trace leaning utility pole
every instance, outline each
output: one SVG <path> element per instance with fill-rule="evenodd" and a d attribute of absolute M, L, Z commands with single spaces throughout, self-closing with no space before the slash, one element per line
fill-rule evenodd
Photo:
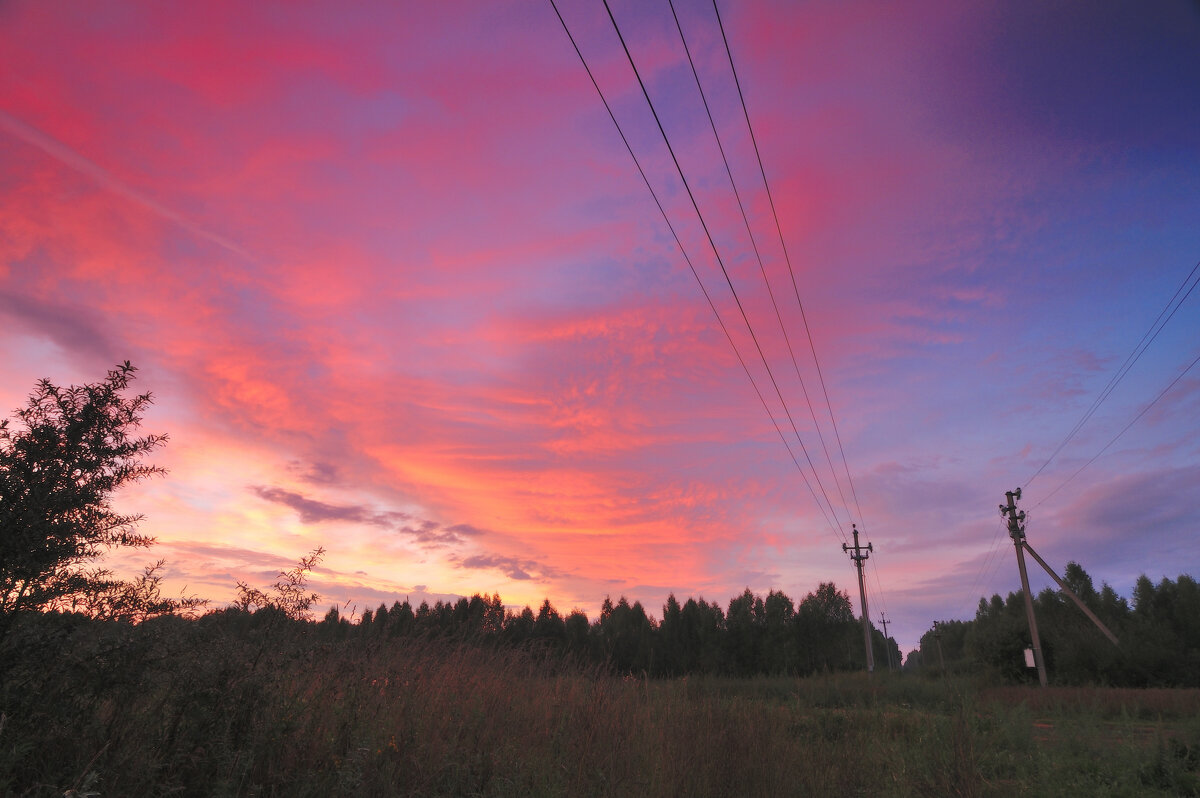
<path fill-rule="evenodd" d="M 1061 589 L 1114 645 L 1119 645 L 1119 640 L 1063 581 L 1037 553 L 1027 541 L 1024 527 L 1025 513 L 1016 511 L 1015 501 L 1021 498 L 1021 491 L 1018 487 L 1015 491 L 1006 492 L 1007 504 L 999 506 L 1002 517 L 1007 517 L 1010 535 L 1015 545 L 1033 646 L 1034 661 L 1038 670 L 1039 680 L 1043 687 L 1047 686 L 1047 681 L 1023 554 L 1026 550 L 1053 579 Z"/>
<path fill-rule="evenodd" d="M 874 663 L 871 641 L 869 617 L 864 578 L 864 561 L 869 558 L 869 553 L 873 551 L 872 543 L 868 543 L 866 547 L 859 546 L 859 535 L 856 525 L 852 524 L 854 543 L 852 547 L 844 543 L 842 547 L 845 552 L 852 552 L 850 556 L 856 566 L 860 591 L 860 598 L 862 614 L 862 622 L 866 655 L 867 673 L 873 673 Z"/>
<path fill-rule="evenodd" d="M 887 655 L 889 672 L 894 670 L 893 666 L 891 646 L 888 642 L 887 626 L 889 622 L 886 617 L 886 613 L 881 613 L 880 622 L 883 627 L 883 632 L 885 643 L 885 648 Z"/>
<path fill-rule="evenodd" d="M 1024 511 L 1018 513 L 1015 502 L 1021 497 L 1021 488 L 1006 492 L 1007 505 L 1000 505 L 1001 517 L 1007 517 L 1008 531 L 1014 543 L 1025 602 L 1026 611 L 1032 642 L 1032 649 L 1040 683 L 1043 688 L 1047 686 L 1047 678 L 1034 611 L 1024 558 L 1024 543 L 1025 535 L 1024 522 L 1026 515 Z"/>

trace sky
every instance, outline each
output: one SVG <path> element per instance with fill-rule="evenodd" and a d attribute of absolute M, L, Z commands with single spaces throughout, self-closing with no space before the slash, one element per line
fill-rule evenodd
<path fill-rule="evenodd" d="M 1014 555 L 997 507 L 1018 486 L 1030 544 L 1060 571 L 1071 560 L 1127 597 L 1136 579 L 1200 575 L 1200 367 L 1200 291 L 1190 294 L 1083 427 L 1055 453 L 1192 273 L 1200 257 L 1200 11 L 1194 3 L 719 2 L 736 84 L 712 4 L 682 0 L 675 9 L 713 120 L 708 118 L 669 3 L 612 0 L 613 15 L 670 142 L 669 152 L 602 2 L 560 0 L 561 14 L 655 192 L 650 193 L 551 3 L 45 3 L 10 0 L 0 10 L 0 407 L 17 409 L 43 376 L 60 385 L 94 382 L 125 359 L 139 368 L 133 388 L 155 396 L 142 428 L 171 438 L 151 459 L 170 473 L 121 491 L 118 508 L 141 514 L 154 549 L 113 552 L 105 562 L 125 574 L 162 557 L 168 589 L 228 603 L 239 579 L 262 587 L 317 546 L 326 551 L 311 584 L 347 614 L 391 602 L 499 593 L 507 605 L 597 611 L 605 596 L 639 600 L 657 617 L 668 593 L 726 603 L 746 588 L 800 598 L 829 581 L 859 600 L 854 567 L 842 547 L 855 523 L 873 549 L 866 573 L 871 617 L 909 650 L 933 621 L 971 618 L 980 597 L 1020 589 Z"/>

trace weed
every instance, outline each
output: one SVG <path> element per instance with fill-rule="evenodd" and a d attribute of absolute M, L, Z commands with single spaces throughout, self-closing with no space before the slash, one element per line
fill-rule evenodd
<path fill-rule="evenodd" d="M 407 638 L 325 640 L 236 611 L 187 622 L 118 626 L 47 621 L 46 628 L 18 630 L 6 656 L 0 691 L 0 791 L 7 795 L 364 796 L 675 796 L 1126 794 L 1196 794 L 1200 725 L 1193 711 L 1198 691 L 1072 691 L 1000 690 L 955 677 L 938 681 L 896 675 L 834 674 L 804 678 L 626 678 L 596 667 L 568 666 L 537 651 Z"/>

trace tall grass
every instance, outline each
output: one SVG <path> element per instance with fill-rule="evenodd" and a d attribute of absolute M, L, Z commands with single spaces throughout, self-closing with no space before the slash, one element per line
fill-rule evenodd
<path fill-rule="evenodd" d="M 242 626 L 208 623 L 42 629 L 6 655 L 0 710 L 0 793 L 7 795 L 404 796 L 702 796 L 1187 794 L 1194 784 L 1200 730 L 1183 715 L 1159 716 L 1152 735 L 1120 742 L 1086 727 L 1095 710 L 1042 704 L 1035 691 L 995 694 L 969 683 L 844 673 L 801 680 L 782 678 L 649 680 L 617 676 L 532 652 L 410 639 L 326 642 L 241 620 Z M 1070 738 L 1048 736 L 1034 723 L 1048 714 L 1054 724 L 1075 724 Z M 1145 719 L 1138 710 L 1109 716 Z"/>

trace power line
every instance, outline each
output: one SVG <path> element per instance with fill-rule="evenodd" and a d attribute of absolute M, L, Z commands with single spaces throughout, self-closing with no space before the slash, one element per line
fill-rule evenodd
<path fill-rule="evenodd" d="M 552 7 L 615 127 L 674 239 L 690 270 L 694 277 L 762 405 L 790 456 L 831 530 L 845 542 L 846 537 L 838 525 L 834 523 L 817 497 L 816 493 L 778 424 L 765 399 L 692 261 L 685 249 L 661 202 L 614 113 L 554 0 L 550 0 Z"/>
<path fill-rule="evenodd" d="M 764 262 L 749 221 L 745 206 L 735 179 L 692 55 L 678 15 L 673 0 L 668 0 L 673 17 L 706 114 L 747 233 L 791 360 L 817 433 L 836 485 L 843 507 L 849 516 L 849 506 L 819 423 L 806 385 L 800 370 L 790 337 L 765 268 Z"/>
<path fill-rule="evenodd" d="M 833 506 L 807 449 L 799 433 L 797 426 L 742 303 L 734 286 L 690 185 L 687 180 L 668 136 L 626 42 L 607 0 L 603 0 L 605 8 L 616 33 L 669 152 L 691 203 L 720 268 L 770 380 L 822 494 L 833 511 Z M 836 510 L 833 514 L 836 521 Z"/>
<path fill-rule="evenodd" d="M 1025 483 L 1025 489 L 1035 480 L 1082 428 L 1142 355 L 1190 295 L 1200 281 L 1191 282 L 1200 267 L 1199 260 L 1143 336 L 1080 419 L 1050 456 Z M 1189 282 L 1193 283 L 1183 296 L 1176 301 L 1180 294 Z"/>
<path fill-rule="evenodd" d="M 748 112 L 740 81 L 737 76 L 731 50 L 720 15 L 717 0 L 713 0 L 714 10 L 750 135 L 776 227 L 785 261 L 788 267 L 796 299 L 810 347 L 832 425 L 842 458 L 845 471 L 858 512 L 860 522 L 865 526 L 855 487 L 850 472 L 826 385 L 805 311 L 799 293 L 794 269 L 788 254 L 777 211 L 769 185 L 758 144 Z"/>
<path fill-rule="evenodd" d="M 993 560 L 996 553 L 999 549 L 1005 527 L 1002 519 L 998 524 L 987 553 L 981 562 L 971 585 L 967 592 L 972 596 L 978 588 L 982 588 L 990 577 L 989 565 L 993 565 Z M 973 601 L 973 597 L 968 599 Z"/>
<path fill-rule="evenodd" d="M 1200 354 L 1179 374 L 1119 432 L 1081 467 L 1033 506 L 1038 507 L 1053 496 L 1080 473 L 1094 462 L 1139 420 L 1176 384 L 1200 361 Z"/>
<path fill-rule="evenodd" d="M 865 531 L 866 526 L 855 486 L 850 471 L 826 384 L 816 350 L 815 344 L 800 295 L 794 269 L 788 254 L 777 210 L 765 171 L 765 167 L 749 115 L 745 98 L 716 0 L 712 0 L 714 11 L 741 106 L 773 217 L 784 257 L 792 283 L 797 304 L 800 310 L 805 332 L 823 393 L 831 425 L 833 429 L 859 520 Z M 760 255 L 759 257 L 760 270 L 767 287 L 801 386 L 823 449 L 844 507 L 847 503 L 838 474 L 833 462 L 804 381 L 772 291 Z M 881 602 L 886 612 L 886 603 L 876 563 L 872 563 L 872 569 Z M 699 89 L 700 81 L 688 50 L 688 58 Z M 749 234 L 750 227 L 739 196 L 738 201 Z M 677 14 L 675 20 L 687 51 L 687 47 Z M 719 143 L 715 125 L 709 112 L 709 119 Z M 732 184 L 733 177 L 726 160 L 726 168 Z M 670 0 L 673 16 L 674 12 L 673 0 Z M 759 255 L 756 245 L 754 254 Z M 706 100 L 705 108 L 708 113 L 708 105 Z M 701 97 L 705 96 L 701 87 Z M 722 158 L 725 152 L 722 147 Z"/>
<path fill-rule="evenodd" d="M 883 590 L 876 563 L 872 559 L 871 564 L 872 572 L 875 580 L 877 592 L 882 605 L 882 609 L 885 613 L 889 612 Z"/>

